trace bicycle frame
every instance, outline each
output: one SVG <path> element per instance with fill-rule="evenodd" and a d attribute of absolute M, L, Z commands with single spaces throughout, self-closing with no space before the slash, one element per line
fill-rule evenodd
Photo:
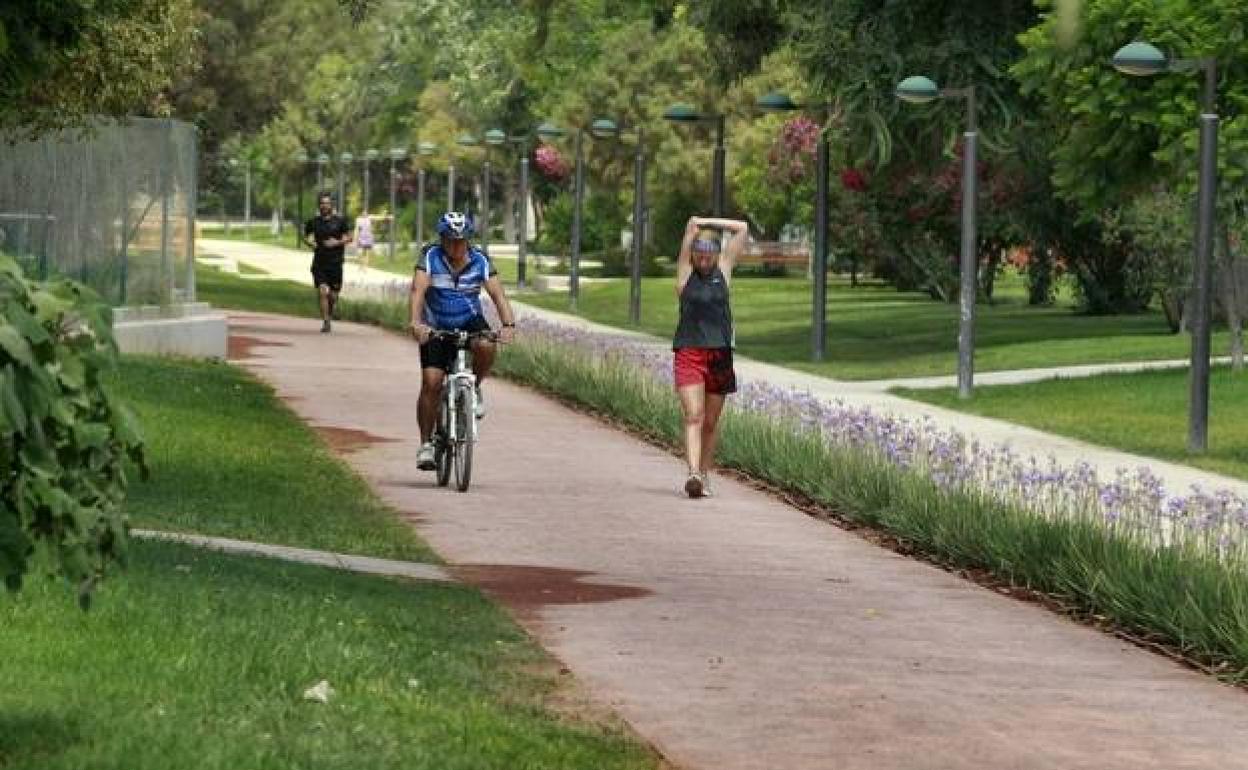
<path fill-rule="evenodd" d="M 469 419 L 465 423 L 468 428 L 468 436 L 457 436 L 459 428 L 457 419 L 446 419 L 447 440 L 451 442 L 476 440 L 476 418 L 475 414 L 476 398 L 476 377 L 467 363 L 467 332 L 460 332 L 461 338 L 458 342 L 455 362 L 443 385 L 443 407 L 447 416 L 454 415 L 459 394 L 464 391 L 468 400 L 467 409 Z"/>

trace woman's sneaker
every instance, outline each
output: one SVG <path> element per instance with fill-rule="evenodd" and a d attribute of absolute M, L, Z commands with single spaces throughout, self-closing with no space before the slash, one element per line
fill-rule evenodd
<path fill-rule="evenodd" d="M 699 498 L 703 496 L 704 492 L 704 483 L 701 474 L 695 472 L 690 474 L 684 485 L 684 492 L 691 498 Z"/>
<path fill-rule="evenodd" d="M 417 468 L 425 471 L 434 470 L 436 466 L 434 446 L 431 442 L 426 442 L 421 446 L 417 456 Z"/>
<path fill-rule="evenodd" d="M 480 386 L 475 386 L 475 408 L 474 412 L 477 420 L 483 419 L 486 415 L 486 407 L 481 388 Z"/>

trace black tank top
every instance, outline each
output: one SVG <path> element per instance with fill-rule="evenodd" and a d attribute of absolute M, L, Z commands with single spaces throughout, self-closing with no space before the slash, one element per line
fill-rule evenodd
<path fill-rule="evenodd" d="M 690 348 L 732 348 L 734 343 L 728 284 L 724 275 L 717 266 L 710 274 L 705 276 L 696 270 L 692 272 L 680 295 L 680 316 L 673 343 L 673 349 Z"/>

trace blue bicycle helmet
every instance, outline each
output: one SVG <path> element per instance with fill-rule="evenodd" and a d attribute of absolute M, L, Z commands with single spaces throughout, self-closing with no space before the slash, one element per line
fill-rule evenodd
<path fill-rule="evenodd" d="M 465 239 L 474 234 L 474 223 L 470 217 L 460 212 L 447 211 L 439 219 L 436 226 L 436 230 L 439 236 L 448 237 L 452 239 Z"/>

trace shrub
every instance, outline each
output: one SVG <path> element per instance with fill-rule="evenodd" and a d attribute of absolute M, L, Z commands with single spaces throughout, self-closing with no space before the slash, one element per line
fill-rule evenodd
<path fill-rule="evenodd" d="M 127 483 L 127 459 L 136 462 L 141 473 L 146 474 L 142 444 L 130 415 L 109 391 L 104 376 L 115 366 L 116 350 L 111 331 L 111 312 L 90 290 L 66 280 L 43 285 L 27 282 L 15 262 L 0 256 L 0 498 L 6 502 L 0 518 L 0 572 L 8 588 L 17 591 L 37 552 L 48 557 L 52 571 L 77 584 L 83 606 L 108 564 L 122 558 L 126 539 L 126 521 L 120 509 Z"/>

